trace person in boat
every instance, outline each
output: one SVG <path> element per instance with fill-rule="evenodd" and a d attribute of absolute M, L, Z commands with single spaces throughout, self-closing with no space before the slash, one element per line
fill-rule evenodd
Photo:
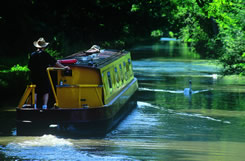
<path fill-rule="evenodd" d="M 100 51 L 100 46 L 96 45 L 93 45 L 91 48 L 86 51 L 85 52 L 85 53 L 90 54 L 95 53 L 99 53 Z"/>
<path fill-rule="evenodd" d="M 67 58 L 79 57 L 86 56 L 96 53 L 100 53 L 100 48 L 101 50 L 100 46 L 96 45 L 93 45 L 91 48 L 85 51 L 81 51 L 77 53 L 75 53 L 66 57 Z"/>
<path fill-rule="evenodd" d="M 54 58 L 48 54 L 45 50 L 49 43 L 45 41 L 45 39 L 41 37 L 38 40 L 33 42 L 33 44 L 37 49 L 35 52 L 31 53 L 30 58 L 28 63 L 28 67 L 30 70 L 30 74 L 31 82 L 36 85 L 35 94 L 35 103 L 34 108 L 36 108 L 37 104 L 37 96 L 38 94 L 38 98 L 42 98 L 42 108 L 47 110 L 47 106 L 49 97 L 49 92 L 51 88 L 47 73 L 46 71 L 47 67 L 53 66 L 62 67 L 60 68 L 70 69 L 69 66 L 65 66 L 60 63 Z"/>

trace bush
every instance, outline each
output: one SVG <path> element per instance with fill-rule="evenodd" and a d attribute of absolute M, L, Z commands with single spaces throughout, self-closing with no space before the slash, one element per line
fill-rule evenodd
<path fill-rule="evenodd" d="M 28 70 L 27 66 L 21 66 L 18 64 L 8 69 L 10 70 L 4 70 L 0 71 L 0 90 L 3 94 L 1 97 L 1 102 L 5 102 L 4 101 L 20 99 L 20 98 L 23 93 L 25 89 L 27 84 L 29 84 L 29 68 Z"/>

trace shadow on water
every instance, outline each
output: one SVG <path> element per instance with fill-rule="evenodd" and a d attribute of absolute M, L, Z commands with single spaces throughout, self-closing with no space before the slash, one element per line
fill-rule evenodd
<path fill-rule="evenodd" d="M 16 121 L 15 123 L 16 117 L 15 109 L 11 108 L 2 108 L 4 107 L 0 108 L 0 137 L 3 136 L 10 136 L 15 135 L 16 125 Z"/>

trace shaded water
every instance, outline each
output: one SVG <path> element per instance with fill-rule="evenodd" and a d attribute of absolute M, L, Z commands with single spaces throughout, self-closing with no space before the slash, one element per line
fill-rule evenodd
<path fill-rule="evenodd" d="M 89 138 L 85 139 L 73 138 L 61 138 L 51 135 L 46 135 L 39 137 L 22 137 L 16 136 L 15 127 L 15 113 L 13 108 L 2 108 L 0 111 L 0 160 L 172 160 L 199 160 L 203 161 L 210 160 L 216 160 L 229 161 L 234 160 L 239 161 L 244 160 L 245 156 L 243 150 L 245 147 L 245 82 L 242 78 L 236 77 L 221 77 L 219 74 L 219 68 L 214 61 L 200 60 L 197 55 L 189 52 L 187 47 L 177 43 L 171 42 L 165 42 L 161 44 L 137 47 L 132 50 L 133 54 L 133 60 L 134 72 L 139 82 L 139 89 L 136 96 L 137 106 L 118 126 L 104 138 Z M 190 95 L 184 95 L 184 89 L 189 87 L 188 81 L 191 80 L 193 93 Z"/>

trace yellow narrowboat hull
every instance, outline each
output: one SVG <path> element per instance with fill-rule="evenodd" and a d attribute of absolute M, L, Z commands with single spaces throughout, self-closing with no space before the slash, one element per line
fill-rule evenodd
<path fill-rule="evenodd" d="M 80 61 L 80 64 L 69 64 L 71 70 L 67 71 L 57 68 L 48 68 L 47 70 L 52 89 L 54 105 L 47 109 L 42 109 L 38 106 L 37 110 L 34 107 L 34 99 L 35 85 L 28 86 L 26 91 L 16 109 L 17 113 L 17 135 L 42 135 L 48 133 L 63 134 L 67 133 L 82 136 L 93 136 L 105 134 L 118 124 L 136 105 L 136 101 L 132 98 L 138 88 L 138 83 L 133 74 L 131 60 L 130 52 L 108 52 L 100 53 L 99 58 L 95 60 L 91 66 L 91 62 L 85 61 Z M 31 97 L 31 102 L 27 103 L 28 97 Z M 80 56 L 75 58 L 79 60 Z M 51 76 L 55 73 L 55 77 Z"/>
<path fill-rule="evenodd" d="M 136 107 L 136 101 L 132 98 L 138 87 L 137 79 L 134 79 L 119 95 L 108 104 L 102 107 L 94 108 L 81 109 L 77 108 L 69 109 L 70 108 L 62 109 L 55 109 L 43 110 L 41 109 L 37 110 L 29 108 L 22 108 L 24 109 L 17 108 L 17 135 L 22 136 L 42 135 L 47 133 L 52 134 L 63 136 L 80 136 L 90 137 L 99 136 L 103 136 L 116 126 L 130 111 Z"/>

